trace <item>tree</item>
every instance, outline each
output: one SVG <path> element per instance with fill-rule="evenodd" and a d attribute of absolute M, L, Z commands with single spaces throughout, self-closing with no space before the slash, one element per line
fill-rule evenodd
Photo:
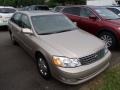
<path fill-rule="evenodd" d="M 44 4 L 45 2 L 45 0 L 0 0 L 0 5 L 4 6 L 2 5 L 9 6 L 16 6 L 14 7 L 19 6 L 20 7 L 21 6 L 25 6 L 37 4 Z"/>
<path fill-rule="evenodd" d="M 41 4 L 45 4 L 45 2 L 47 0 L 0 0 L 0 5 L 13 6 L 17 7 L 24 6 L 32 5 Z M 86 2 L 86 0 L 49 0 L 46 4 L 49 4 L 47 5 L 54 7 L 52 6 L 60 5 L 73 4 L 85 4 Z"/>
<path fill-rule="evenodd" d="M 60 5 L 73 4 L 80 4 L 78 5 L 82 4 L 86 4 L 86 0 L 49 0 L 48 5 L 53 6 Z"/>

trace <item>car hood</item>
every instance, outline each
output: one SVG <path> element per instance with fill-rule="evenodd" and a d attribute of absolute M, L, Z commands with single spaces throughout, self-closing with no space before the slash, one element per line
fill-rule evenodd
<path fill-rule="evenodd" d="M 56 54 L 55 52 L 53 53 L 52 54 L 60 56 L 65 56 L 71 58 L 77 57 L 75 58 L 77 58 L 92 54 L 96 52 L 102 48 L 103 48 L 105 44 L 104 45 L 103 41 L 92 35 L 84 31 L 80 30 L 74 30 L 72 31 L 71 31 L 60 33 L 45 35 L 40 35 L 39 37 L 47 44 L 52 48 L 57 51 Z M 57 52 L 58 52 L 60 53 L 58 54 Z"/>

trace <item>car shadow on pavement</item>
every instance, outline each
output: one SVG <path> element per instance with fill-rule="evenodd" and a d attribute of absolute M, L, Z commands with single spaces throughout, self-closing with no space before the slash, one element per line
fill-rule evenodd
<path fill-rule="evenodd" d="M 112 51 L 115 52 L 120 52 L 120 45 L 118 46 L 114 49 L 110 50 L 112 53 Z"/>

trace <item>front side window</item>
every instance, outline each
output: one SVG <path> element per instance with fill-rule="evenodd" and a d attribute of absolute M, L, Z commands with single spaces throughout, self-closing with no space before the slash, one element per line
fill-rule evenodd
<path fill-rule="evenodd" d="M 95 10 L 102 18 L 107 19 L 111 19 L 109 20 L 115 19 L 119 19 L 120 17 L 111 11 L 105 8 L 96 8 Z"/>
<path fill-rule="evenodd" d="M 72 23 L 73 22 L 69 20 L 66 16 L 62 15 L 42 15 L 44 16 L 41 15 L 39 16 L 32 16 L 31 18 L 33 26 L 35 30 L 38 34 L 45 34 L 58 33 L 67 31 L 72 30 L 77 27 Z"/>
<path fill-rule="evenodd" d="M 64 7 L 56 7 L 55 10 L 56 12 L 60 12 L 60 10 Z"/>
<path fill-rule="evenodd" d="M 31 27 L 28 16 L 24 15 L 22 15 L 21 20 L 22 24 L 22 28 L 27 28 L 31 29 Z"/>
<path fill-rule="evenodd" d="M 27 10 L 29 11 L 34 10 L 33 7 L 29 6 Z"/>
<path fill-rule="evenodd" d="M 81 8 L 80 12 L 80 16 L 85 17 L 89 17 L 93 15 L 94 15 L 93 12 L 86 8 Z"/>
<path fill-rule="evenodd" d="M 27 6 L 22 9 L 24 10 L 28 10 L 29 8 L 29 6 Z"/>

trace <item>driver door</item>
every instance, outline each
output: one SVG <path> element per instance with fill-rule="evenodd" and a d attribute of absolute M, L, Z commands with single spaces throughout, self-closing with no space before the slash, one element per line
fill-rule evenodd
<path fill-rule="evenodd" d="M 80 16 L 78 24 L 79 27 L 88 32 L 93 33 L 94 33 L 99 29 L 100 25 L 100 21 L 98 17 L 92 12 L 93 11 L 88 8 L 82 7 L 81 6 L 80 12 Z M 93 16 L 97 18 L 95 19 L 91 19 L 90 16 Z"/>
<path fill-rule="evenodd" d="M 35 36 L 31 34 L 27 34 L 23 32 L 22 33 L 23 28 L 27 28 L 31 30 L 32 30 L 31 27 L 30 21 L 28 16 L 23 14 L 21 17 L 22 27 L 22 29 L 20 35 L 19 35 L 21 39 L 21 41 L 23 45 L 22 44 L 23 48 L 27 49 L 25 50 L 29 52 L 27 53 L 30 53 L 31 55 L 31 53 L 33 49 L 32 50 L 33 43 L 32 38 Z"/>

